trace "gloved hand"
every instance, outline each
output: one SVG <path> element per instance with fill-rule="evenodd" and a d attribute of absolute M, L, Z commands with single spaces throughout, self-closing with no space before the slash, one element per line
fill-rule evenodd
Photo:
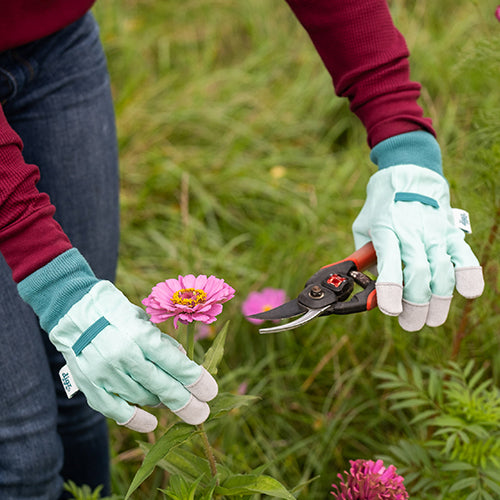
<path fill-rule="evenodd" d="M 209 416 L 209 407 L 206 402 L 214 398 L 218 390 L 217 383 L 205 369 L 188 358 L 178 342 L 151 324 L 145 312 L 140 308 L 131 304 L 111 282 L 97 279 L 85 260 L 76 249 L 70 249 L 20 282 L 17 288 L 24 301 L 30 304 L 39 317 L 42 328 L 48 332 L 50 340 L 63 355 L 77 385 L 85 395 L 90 406 L 120 424 L 141 432 L 151 432 L 158 424 L 155 416 L 133 405 L 148 406 L 165 405 L 186 422 L 198 425 Z"/>
<path fill-rule="evenodd" d="M 368 184 L 366 202 L 352 226 L 356 249 L 371 240 L 376 251 L 378 276 L 376 284 L 378 308 L 385 314 L 398 316 L 401 327 L 408 331 L 418 331 L 425 325 L 438 326 L 444 323 L 447 317 L 454 288 L 466 298 L 475 298 L 481 295 L 484 287 L 482 268 L 468 244 L 464 240 L 464 232 L 455 227 L 453 214 L 450 205 L 449 187 L 442 173 L 440 148 L 432 135 L 421 130 L 396 136 L 381 142 L 372 149 L 371 158 L 380 170 L 372 176 Z"/>

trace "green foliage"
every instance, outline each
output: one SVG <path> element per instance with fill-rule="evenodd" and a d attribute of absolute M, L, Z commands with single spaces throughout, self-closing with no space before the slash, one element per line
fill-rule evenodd
<path fill-rule="evenodd" d="M 227 322 L 222 329 L 217 335 L 214 341 L 208 350 L 204 357 L 203 365 L 209 373 L 215 376 L 218 370 L 217 368 L 219 364 L 222 360 L 224 352 L 224 345 L 225 345 L 229 322 Z"/>
<path fill-rule="evenodd" d="M 464 366 L 450 362 L 447 367 L 433 367 L 413 365 L 406 367 L 400 362 L 395 372 L 378 371 L 373 375 L 382 380 L 378 387 L 384 390 L 392 412 L 396 413 L 411 426 L 411 435 L 388 448 L 389 454 L 383 458 L 397 465 L 400 473 L 406 478 L 405 483 L 409 492 L 420 498 L 427 498 L 466 499 L 493 499 L 500 493 L 500 391 L 491 378 L 487 378 L 485 367 L 476 369 L 472 359 Z"/>
<path fill-rule="evenodd" d="M 105 498 L 101 496 L 102 485 L 93 490 L 87 485 L 80 486 L 76 485 L 73 481 L 69 481 L 64 484 L 64 488 L 68 493 L 72 495 L 71 499 L 78 500 L 119 500 L 118 496 L 113 496 Z"/>
<path fill-rule="evenodd" d="M 263 494 L 282 499 L 292 500 L 296 498 L 278 481 L 257 471 L 250 474 L 241 474 L 231 471 L 223 463 L 216 464 L 212 455 L 212 450 L 203 426 L 194 426 L 183 423 L 175 423 L 165 431 L 159 440 L 150 448 L 143 442 L 146 453 L 145 457 L 132 482 L 125 497 L 128 500 L 137 489 L 152 473 L 155 467 L 160 466 L 171 474 L 168 489 L 160 490 L 171 500 L 209 500 L 213 498 L 244 497 L 254 494 Z M 242 408 L 252 402 L 257 398 L 247 395 L 219 394 L 211 404 L 211 414 L 209 422 L 218 421 L 218 425 L 223 426 L 219 419 L 229 412 Z M 217 373 L 217 367 L 222 358 L 224 343 L 227 331 L 227 323 L 215 339 L 212 346 L 207 352 L 205 359 L 205 367 L 213 373 Z M 200 435 L 204 440 L 206 459 L 196 453 L 196 446 L 193 441 Z M 182 450 L 176 450 L 184 444 L 188 445 Z"/>

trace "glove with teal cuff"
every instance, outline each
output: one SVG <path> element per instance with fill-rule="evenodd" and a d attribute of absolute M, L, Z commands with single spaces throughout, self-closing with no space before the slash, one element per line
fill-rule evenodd
<path fill-rule="evenodd" d="M 98 280 L 78 250 L 72 248 L 20 282 L 18 288 L 20 295 L 34 310 L 39 317 L 42 328 L 49 333 L 50 340 L 63 355 L 76 385 L 85 395 L 90 406 L 120 424 L 141 432 L 150 432 L 157 426 L 157 418 L 137 406 L 154 406 L 165 405 L 187 423 L 200 424 L 209 416 L 208 402 L 216 396 L 218 389 L 216 381 L 204 368 L 188 358 L 178 342 L 155 327 L 142 309 L 134 305 L 109 281 Z"/>
<path fill-rule="evenodd" d="M 465 233 L 456 227 L 450 203 L 449 186 L 442 173 L 441 156 L 439 145 L 431 134 L 423 131 L 416 131 L 392 137 L 376 145 L 371 152 L 371 160 L 378 165 L 379 171 L 372 176 L 367 187 L 367 196 L 364 206 L 352 226 L 356 249 L 372 240 L 377 256 L 377 301 L 379 309 L 386 314 L 399 317 L 400 326 L 407 331 L 418 331 L 425 325 L 438 326 L 444 323 L 447 317 L 454 289 L 467 298 L 475 298 L 481 295 L 484 288 L 482 269 L 472 250 L 464 240 Z"/>

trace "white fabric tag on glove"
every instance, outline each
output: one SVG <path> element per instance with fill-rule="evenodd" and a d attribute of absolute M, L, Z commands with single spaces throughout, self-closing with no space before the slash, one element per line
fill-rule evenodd
<path fill-rule="evenodd" d="M 79 389 L 75 382 L 67 365 L 65 365 L 59 370 L 59 375 L 63 386 L 66 392 L 67 397 L 69 398 L 73 397 L 74 394 L 79 391 Z"/>
<path fill-rule="evenodd" d="M 459 229 L 463 230 L 465 232 L 470 234 L 472 231 L 471 227 L 470 218 L 468 212 L 462 209 L 452 208 L 455 226 Z"/>

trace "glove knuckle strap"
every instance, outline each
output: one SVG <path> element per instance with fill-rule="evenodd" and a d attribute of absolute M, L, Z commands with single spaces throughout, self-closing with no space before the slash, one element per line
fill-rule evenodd
<path fill-rule="evenodd" d="M 91 326 L 86 329 L 76 341 L 73 345 L 72 348 L 77 357 L 89 343 L 90 344 L 95 337 L 105 328 L 111 324 L 103 315 L 99 319 L 94 322 Z"/>
<path fill-rule="evenodd" d="M 394 202 L 400 201 L 407 202 L 417 201 L 427 205 L 429 205 L 435 208 L 439 208 L 439 204 L 436 200 L 432 198 L 418 193 L 408 192 L 395 192 Z"/>

